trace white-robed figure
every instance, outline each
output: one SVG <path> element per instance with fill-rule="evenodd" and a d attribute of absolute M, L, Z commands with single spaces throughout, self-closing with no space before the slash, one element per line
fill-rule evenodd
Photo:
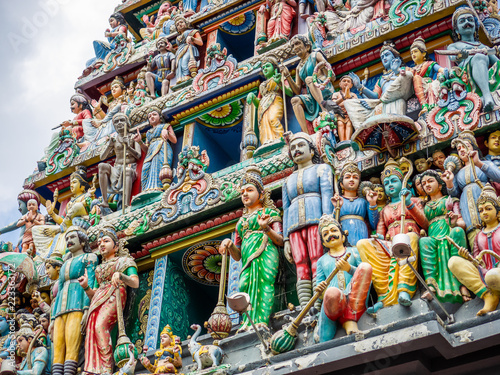
<path fill-rule="evenodd" d="M 385 115 L 389 114 L 406 116 L 407 100 L 414 94 L 413 85 L 413 73 L 407 70 L 401 69 L 403 62 L 399 52 L 395 48 L 393 44 L 389 42 L 385 42 L 380 52 L 380 57 L 385 70 L 381 77 L 378 80 L 373 91 L 364 86 L 357 75 L 353 73 L 348 74 L 353 79 L 353 83 L 362 98 L 344 100 L 344 105 L 353 125 L 356 130 L 367 120 L 371 117 L 377 115 Z"/>

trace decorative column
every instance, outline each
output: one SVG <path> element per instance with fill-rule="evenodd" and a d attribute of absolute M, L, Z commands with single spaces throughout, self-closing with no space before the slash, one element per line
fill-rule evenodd
<path fill-rule="evenodd" d="M 251 158 L 254 152 L 258 145 L 258 139 L 254 131 L 256 110 L 254 104 L 248 104 L 245 99 L 244 109 L 242 139 L 241 147 L 240 162 Z"/>
<path fill-rule="evenodd" d="M 236 261 L 230 256 L 230 262 L 228 275 L 227 288 L 227 296 L 230 296 L 235 293 L 239 292 L 239 279 L 241 271 L 241 261 Z M 235 314 L 232 320 L 233 325 L 239 324 L 239 316 L 236 315 L 234 310 L 233 310 L 228 306 L 226 306 L 229 315 Z M 234 242 L 235 236 L 234 232 L 231 237 Z"/>
<path fill-rule="evenodd" d="M 185 146 L 189 146 L 188 147 L 193 145 L 195 122 L 193 122 L 184 126 L 184 131 L 183 138 L 182 148 L 183 150 Z"/>
<path fill-rule="evenodd" d="M 155 352 L 157 348 L 161 309 L 163 297 L 163 291 L 165 283 L 165 279 L 168 256 L 161 257 L 155 261 L 155 266 L 151 297 L 147 327 L 144 341 L 144 345 L 148 347 L 147 356 Z"/>

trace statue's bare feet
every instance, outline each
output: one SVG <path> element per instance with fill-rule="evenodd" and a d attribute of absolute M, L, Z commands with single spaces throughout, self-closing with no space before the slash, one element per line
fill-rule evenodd
<path fill-rule="evenodd" d="M 349 335 L 359 332 L 357 322 L 347 320 L 343 325 L 344 328 L 348 336 Z"/>
<path fill-rule="evenodd" d="M 377 303 L 367 309 L 367 313 L 371 315 L 373 315 L 377 313 L 379 309 L 380 310 L 383 306 L 383 303 L 381 302 L 377 302 Z"/>
<path fill-rule="evenodd" d="M 410 295 L 406 292 L 403 291 L 399 293 L 398 302 L 400 305 L 408 307 L 412 305 L 412 303 Z"/>
<path fill-rule="evenodd" d="M 472 299 L 471 295 L 468 289 L 463 285 L 461 286 L 460 287 L 460 291 L 463 298 L 463 301 L 466 302 L 471 301 Z"/>
<path fill-rule="evenodd" d="M 488 93 L 487 93 L 483 95 L 483 112 L 485 112 L 485 113 L 493 111 L 495 104 L 492 96 Z"/>
<path fill-rule="evenodd" d="M 434 298 L 433 297 L 429 291 L 425 291 L 421 296 L 420 298 L 424 300 L 426 300 L 430 301 Z"/>
<path fill-rule="evenodd" d="M 483 295 L 484 305 L 482 309 L 477 313 L 477 316 L 482 316 L 486 314 L 495 310 L 500 300 L 500 298 L 498 295 L 491 293 L 493 292 L 488 291 Z"/>

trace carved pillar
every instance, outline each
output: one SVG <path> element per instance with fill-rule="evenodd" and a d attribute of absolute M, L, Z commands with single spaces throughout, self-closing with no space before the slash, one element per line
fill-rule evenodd
<path fill-rule="evenodd" d="M 255 106 L 248 104 L 245 99 L 244 110 L 243 124 L 242 139 L 241 148 L 240 161 L 246 160 L 252 157 L 254 151 L 258 145 L 258 139 L 254 131 L 255 123 L 255 117 L 257 113 Z"/>
<path fill-rule="evenodd" d="M 269 13 L 267 12 L 263 12 L 257 11 L 256 25 L 255 36 L 255 46 L 254 55 L 257 54 L 257 46 L 262 43 L 265 43 L 267 40 L 266 26 Z M 262 5 L 263 8 L 266 5 Z"/>
<path fill-rule="evenodd" d="M 195 125 L 195 121 L 191 123 L 184 126 L 184 132 L 183 139 L 182 148 L 183 150 L 185 146 L 192 146 L 193 144 L 194 131 Z"/>
<path fill-rule="evenodd" d="M 167 256 L 157 259 L 155 262 L 154 276 L 150 303 L 148 320 L 146 332 L 144 341 L 144 345 L 148 347 L 148 355 L 153 353 L 157 348 L 157 344 L 159 335 L 161 307 L 163 298 L 163 289 L 165 284 L 165 280 L 167 261 Z"/>
<path fill-rule="evenodd" d="M 241 261 L 236 261 L 230 256 L 230 261 L 228 277 L 227 288 L 227 296 L 230 296 L 235 293 L 239 292 L 239 279 L 241 271 Z M 235 314 L 233 318 L 231 319 L 233 324 L 234 325 L 239 323 L 239 317 Z M 227 306 L 227 310 L 230 315 L 234 313 L 232 309 Z M 233 233 L 231 238 L 234 241 L 235 234 Z"/>

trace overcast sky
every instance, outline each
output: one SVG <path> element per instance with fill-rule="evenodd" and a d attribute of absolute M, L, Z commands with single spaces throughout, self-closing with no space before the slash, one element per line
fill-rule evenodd
<path fill-rule="evenodd" d="M 0 0 L 0 130 L 0 228 L 21 217 L 17 209 L 17 195 L 21 191 L 24 179 L 32 173 L 45 148 L 48 144 L 52 133 L 50 129 L 63 121 L 74 117 L 69 108 L 69 100 L 74 91 L 74 84 L 81 73 L 87 60 L 94 56 L 92 44 L 92 40 L 104 40 L 104 30 L 109 27 L 108 19 L 116 6 L 120 4 L 120 0 Z M 0 240 L 16 243 L 20 233 L 0 234 Z"/>

